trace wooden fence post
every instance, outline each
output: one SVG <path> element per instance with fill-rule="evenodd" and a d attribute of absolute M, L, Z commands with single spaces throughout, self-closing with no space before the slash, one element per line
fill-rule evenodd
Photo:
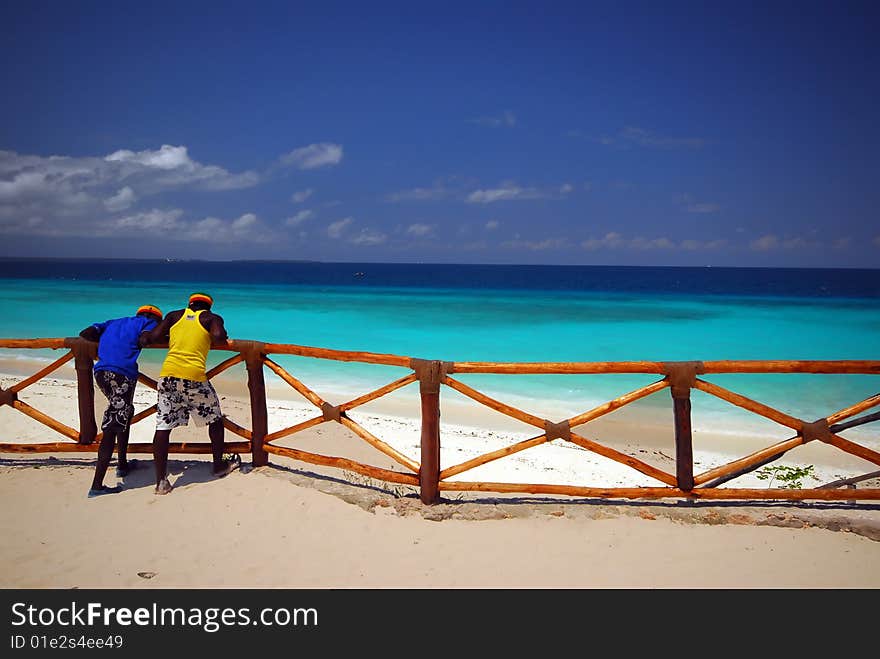
<path fill-rule="evenodd" d="M 252 467 L 264 466 L 268 464 L 268 454 L 265 450 L 264 445 L 265 438 L 268 433 L 268 416 L 262 356 L 263 342 L 235 340 L 235 345 L 244 356 L 248 377 L 248 386 L 250 399 L 252 430 L 251 444 L 252 454 Z"/>
<path fill-rule="evenodd" d="M 77 379 L 77 386 L 79 421 L 79 443 L 88 445 L 93 443 L 97 434 L 97 426 L 95 418 L 95 401 L 93 375 L 93 364 L 97 354 L 97 344 L 79 337 L 70 337 L 65 339 L 64 345 L 72 350 L 74 354 L 74 360 Z"/>
<path fill-rule="evenodd" d="M 667 372 L 673 404 L 674 423 L 676 450 L 676 476 L 678 488 L 686 493 L 694 488 L 693 462 L 693 446 L 690 391 L 696 379 L 696 375 L 703 372 L 702 362 L 673 362 L 666 364 Z"/>
<path fill-rule="evenodd" d="M 441 361 L 434 361 L 412 359 L 412 366 L 419 377 L 421 404 L 421 459 L 419 472 L 420 490 L 420 500 L 426 504 L 435 504 L 439 502 L 440 446 L 440 432 L 439 423 L 440 415 L 439 398 L 441 374 Z"/>

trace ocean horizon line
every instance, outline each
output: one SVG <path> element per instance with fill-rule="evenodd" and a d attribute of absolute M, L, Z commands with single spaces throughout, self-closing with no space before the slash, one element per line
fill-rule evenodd
<path fill-rule="evenodd" d="M 120 263 L 208 263 L 213 264 L 242 263 L 267 264 L 296 264 L 406 266 L 488 267 L 560 268 L 629 269 L 701 270 L 706 269 L 721 270 L 780 271 L 857 271 L 876 272 L 880 268 L 835 266 L 765 266 L 745 265 L 739 266 L 706 264 L 702 265 L 598 264 L 489 262 L 412 261 L 344 261 L 309 259 L 253 259 L 231 258 L 227 259 L 160 257 L 110 257 L 88 256 L 16 256 L 0 255 L 0 261 L 15 262 L 73 262 Z"/>

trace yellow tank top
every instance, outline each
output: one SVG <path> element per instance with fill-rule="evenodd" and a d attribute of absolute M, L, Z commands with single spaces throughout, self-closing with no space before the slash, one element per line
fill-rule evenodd
<path fill-rule="evenodd" d="M 203 326 L 200 320 L 200 316 L 204 310 L 194 311 L 187 308 L 181 317 L 169 330 L 169 349 L 160 372 L 160 377 L 170 376 L 195 381 L 206 381 L 206 358 L 211 345 L 211 335 Z"/>

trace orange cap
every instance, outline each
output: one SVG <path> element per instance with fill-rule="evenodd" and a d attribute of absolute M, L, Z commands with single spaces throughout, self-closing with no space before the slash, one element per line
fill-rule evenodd
<path fill-rule="evenodd" d="M 213 303 L 213 298 L 206 293 L 202 292 L 197 292 L 192 294 L 189 298 L 189 304 L 195 301 L 199 301 L 207 303 L 210 307 Z"/>
<path fill-rule="evenodd" d="M 141 305 L 137 310 L 136 314 L 146 313 L 151 314 L 157 316 L 160 321 L 164 316 L 159 308 L 153 305 Z"/>

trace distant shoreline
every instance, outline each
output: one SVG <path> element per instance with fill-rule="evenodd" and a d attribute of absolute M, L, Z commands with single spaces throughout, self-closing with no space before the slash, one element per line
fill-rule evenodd
<path fill-rule="evenodd" d="M 84 262 L 107 263 L 195 263 L 218 264 L 241 263 L 270 264 L 301 264 L 387 266 L 428 266 L 508 268 L 512 267 L 533 268 L 589 268 L 613 270 L 618 269 L 661 269 L 694 271 L 698 272 L 708 268 L 715 270 L 785 271 L 823 271 L 872 272 L 880 270 L 880 268 L 828 266 L 805 267 L 791 266 L 729 266 L 708 264 L 702 265 L 629 265 L 550 263 L 490 263 L 437 261 L 328 261 L 305 259 L 208 259 L 163 257 L 127 258 L 84 256 L 18 256 L 0 255 L 0 261 L 13 262 Z"/>

